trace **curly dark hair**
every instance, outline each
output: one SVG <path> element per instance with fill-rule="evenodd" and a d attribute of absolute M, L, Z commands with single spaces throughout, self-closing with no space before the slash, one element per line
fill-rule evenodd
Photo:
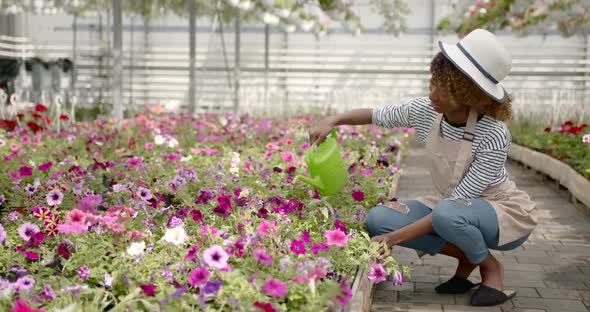
<path fill-rule="evenodd" d="M 432 76 L 431 83 L 446 90 L 456 103 L 474 108 L 477 112 L 488 115 L 500 121 L 508 121 L 512 119 L 511 96 L 508 96 L 505 102 L 501 104 L 497 102 L 483 91 L 464 74 L 459 70 L 444 56 L 441 51 L 431 60 L 430 72 Z"/>

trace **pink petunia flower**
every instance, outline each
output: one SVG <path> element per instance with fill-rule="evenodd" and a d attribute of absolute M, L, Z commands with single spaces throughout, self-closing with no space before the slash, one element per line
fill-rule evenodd
<path fill-rule="evenodd" d="M 49 171 L 53 165 L 54 164 L 50 161 L 48 162 L 47 162 L 38 166 L 38 169 L 43 172 Z"/>
<path fill-rule="evenodd" d="M 323 243 L 319 244 L 315 243 L 312 243 L 312 252 L 315 256 L 316 255 L 322 250 L 328 251 L 330 249 Z"/>
<path fill-rule="evenodd" d="M 185 256 L 184 260 L 193 261 L 198 253 L 199 249 L 199 247 L 198 245 L 194 245 L 189 248 L 189 249 L 186 256 Z"/>
<path fill-rule="evenodd" d="M 336 299 L 340 305 L 345 306 L 347 305 L 349 301 L 352 297 L 352 290 L 349 284 L 345 282 L 341 284 L 341 288 L 343 292 L 343 294 L 338 296 L 336 296 Z"/>
<path fill-rule="evenodd" d="M 277 228 L 276 223 L 275 221 L 269 222 L 264 220 L 261 223 L 257 228 L 257 233 L 266 237 L 268 237 L 272 234 L 273 234 L 277 232 Z"/>
<path fill-rule="evenodd" d="M 275 297 L 279 297 L 277 298 L 283 297 L 287 294 L 288 290 L 288 286 L 287 284 L 275 279 L 271 278 L 265 282 L 261 288 L 264 291 L 269 295 Z"/>
<path fill-rule="evenodd" d="M 393 276 L 393 285 L 395 286 L 399 286 L 403 284 L 405 280 L 405 278 L 403 272 L 402 272 L 395 270 Z"/>
<path fill-rule="evenodd" d="M 156 285 L 146 284 L 141 284 L 140 287 L 145 295 L 152 297 L 155 297 L 155 290 L 157 287 Z"/>
<path fill-rule="evenodd" d="M 25 166 L 21 167 L 20 166 L 19 171 L 20 177 L 25 177 L 33 175 L 32 174 L 32 170 L 34 170 L 30 167 Z"/>
<path fill-rule="evenodd" d="M 0 245 L 3 245 L 6 239 L 7 235 L 2 224 L 0 224 Z"/>
<path fill-rule="evenodd" d="M 71 223 L 81 223 L 83 224 L 86 220 L 86 214 L 83 212 L 77 209 L 74 209 L 67 213 L 67 221 Z"/>
<path fill-rule="evenodd" d="M 264 249 L 258 249 L 254 251 L 253 250 L 253 255 L 262 263 L 268 266 L 271 266 L 273 263 L 273 257 L 270 255 L 266 253 Z"/>
<path fill-rule="evenodd" d="M 307 231 L 302 231 L 301 234 L 301 241 L 306 244 L 310 244 L 311 242 L 311 237 L 309 232 Z"/>
<path fill-rule="evenodd" d="M 70 234 L 75 233 L 79 234 L 84 233 L 88 230 L 88 226 L 84 224 L 80 223 L 75 223 L 65 222 L 67 223 L 60 224 L 57 226 L 57 230 L 61 233 L 66 234 Z"/>
<path fill-rule="evenodd" d="M 325 236 L 327 240 L 327 244 L 328 246 L 335 245 L 340 247 L 344 247 L 350 238 L 343 232 L 339 230 L 326 230 L 325 232 Z"/>
<path fill-rule="evenodd" d="M 273 303 L 266 303 L 258 302 L 258 301 L 254 303 L 254 307 L 255 307 L 264 312 L 280 312 L 280 310 L 276 308 L 271 304 Z"/>
<path fill-rule="evenodd" d="M 370 265 L 370 272 L 367 276 L 368 278 L 376 283 L 378 283 L 386 280 L 387 278 L 387 273 L 383 267 L 382 264 L 376 263 Z"/>
<path fill-rule="evenodd" d="M 294 162 L 293 161 L 293 155 L 291 153 L 287 152 L 281 152 L 280 154 L 284 161 L 288 163 Z"/>
<path fill-rule="evenodd" d="M 304 254 L 307 252 L 305 245 L 302 241 L 298 240 L 293 240 L 290 247 L 290 250 L 297 255 Z"/>
<path fill-rule="evenodd" d="M 207 249 L 203 253 L 203 259 L 207 265 L 220 269 L 225 268 L 228 264 L 229 255 L 221 246 L 217 245 L 213 245 L 213 246 Z"/>
<path fill-rule="evenodd" d="M 210 273 L 206 268 L 202 267 L 200 268 L 191 270 L 189 274 L 188 283 L 192 286 L 198 286 L 205 285 L 209 279 Z"/>
<path fill-rule="evenodd" d="M 43 312 L 47 311 L 44 308 L 38 309 L 33 308 L 29 306 L 26 300 L 21 299 L 17 299 L 14 305 L 10 311 L 11 312 Z"/>

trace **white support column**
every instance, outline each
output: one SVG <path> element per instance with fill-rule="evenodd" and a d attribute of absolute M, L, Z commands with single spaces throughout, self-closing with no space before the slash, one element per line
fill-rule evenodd
<path fill-rule="evenodd" d="M 190 48 L 189 63 L 189 92 L 188 97 L 189 101 L 188 106 L 188 110 L 189 114 L 194 115 L 196 111 L 196 91 L 195 80 L 196 46 L 196 0 L 189 0 L 189 42 Z"/>
<path fill-rule="evenodd" d="M 234 114 L 237 114 L 240 102 L 239 96 L 240 86 L 240 43 L 241 13 L 239 8 L 236 8 L 235 25 L 235 51 L 234 78 L 235 82 L 234 89 L 234 105 L 233 110 Z"/>
<path fill-rule="evenodd" d="M 123 74 L 122 61 L 122 0 L 113 0 L 113 52 L 112 89 L 113 116 L 116 119 L 119 126 L 123 117 L 122 96 L 122 78 Z"/>

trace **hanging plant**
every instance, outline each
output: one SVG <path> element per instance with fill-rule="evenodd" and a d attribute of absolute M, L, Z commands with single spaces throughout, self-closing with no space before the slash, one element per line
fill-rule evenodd
<path fill-rule="evenodd" d="M 451 4 L 454 11 L 451 15 L 444 17 L 437 26 L 439 30 L 459 33 L 460 38 L 476 28 L 482 28 L 494 31 L 505 29 L 511 29 L 515 34 L 523 36 L 533 32 L 559 31 L 565 38 L 577 34 L 582 34 L 590 32 L 590 2 L 579 0 L 540 0 L 536 1 L 514 0 L 506 0 L 494 1 L 490 0 L 464 1 L 455 1 Z"/>

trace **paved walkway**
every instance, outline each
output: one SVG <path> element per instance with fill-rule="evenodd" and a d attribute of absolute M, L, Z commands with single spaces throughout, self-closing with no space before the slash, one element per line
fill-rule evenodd
<path fill-rule="evenodd" d="M 404 285 L 394 288 L 390 281 L 381 283 L 377 286 L 371 311 L 453 312 L 460 311 L 509 311 L 534 312 L 551 311 L 558 312 L 575 311 L 586 312 L 590 311 L 590 218 L 579 211 L 568 201 L 568 193 L 555 187 L 554 182 L 544 181 L 542 177 L 509 160 L 508 168 L 509 174 L 519 187 L 528 192 L 536 202 L 539 215 L 539 225 L 524 245 L 512 251 L 492 253 L 505 265 L 505 285 L 510 289 L 515 289 L 519 292 L 513 299 L 501 306 L 480 308 L 468 306 L 471 293 L 460 295 L 442 295 L 434 293 L 434 286 L 450 278 L 454 273 L 456 266 L 456 259 L 441 255 L 418 258 L 414 251 L 401 247 L 394 247 L 393 255 L 402 264 L 411 265 L 414 269 L 412 276 Z M 425 168 L 426 160 L 423 147 L 412 145 L 404 164 L 405 176 L 401 179 L 397 195 L 403 199 L 410 199 L 431 190 L 430 172 Z M 482 281 L 477 270 L 469 277 L 473 281 Z"/>

